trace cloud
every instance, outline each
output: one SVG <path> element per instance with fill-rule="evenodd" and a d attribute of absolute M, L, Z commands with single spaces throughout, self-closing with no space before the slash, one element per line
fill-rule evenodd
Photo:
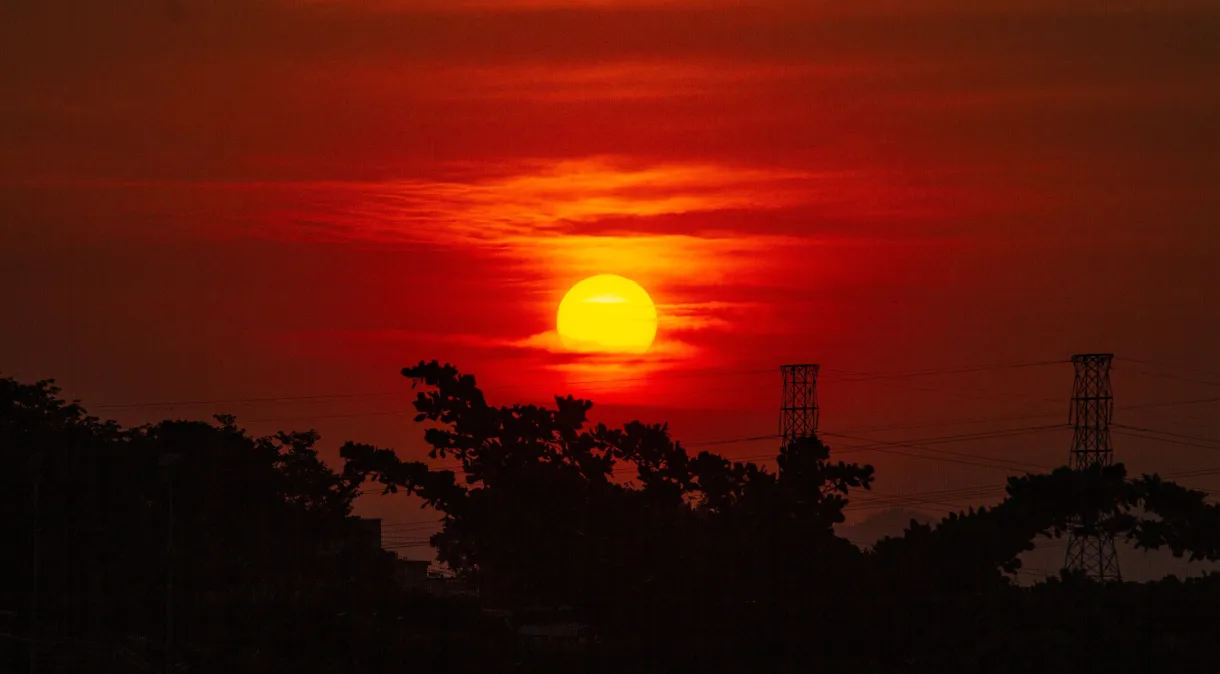
<path fill-rule="evenodd" d="M 725 254 L 744 254 L 793 245 L 820 235 L 850 235 L 863 228 L 895 236 L 904 224 L 927 224 L 983 209 L 981 204 L 964 202 L 955 189 L 935 184 L 935 176 L 901 176 L 876 169 L 803 170 L 707 161 L 654 161 L 623 156 L 591 156 L 582 158 L 445 164 L 446 177 L 373 182 L 323 182 L 297 184 L 300 207 L 267 213 L 264 223 L 284 238 L 316 228 L 324 218 L 328 235 L 343 231 L 352 240 L 423 243 L 497 250 L 530 261 L 574 270 L 590 266 L 664 266 Z"/>
<path fill-rule="evenodd" d="M 659 337 L 647 352 L 634 357 L 637 360 L 661 360 L 690 357 L 697 351 L 693 346 L 673 338 Z M 520 339 L 507 341 L 510 345 L 521 348 L 542 350 L 554 354 L 569 354 L 557 332 L 552 329 Z M 613 354 L 608 357 L 616 362 L 624 359 L 623 354 Z M 580 354 L 581 359 L 598 358 L 598 354 Z"/>
<path fill-rule="evenodd" d="M 705 284 L 717 284 L 732 274 L 752 274 L 768 250 L 805 245 L 798 236 L 774 235 L 750 225 L 750 220 L 763 221 L 765 214 L 813 202 L 842 200 L 842 175 L 779 168 L 704 162 L 653 162 L 622 157 L 598 156 L 567 160 L 529 160 L 481 165 L 450 164 L 447 178 L 366 183 L 318 183 L 301 186 L 301 207 L 265 214 L 266 233 L 272 237 L 291 238 L 308 233 L 345 231 L 352 241 L 425 244 L 479 252 L 507 259 L 519 269 L 546 280 L 555 293 L 587 275 L 612 272 L 633 278 L 652 292 L 698 279 Z M 694 219 L 680 231 L 649 231 L 650 223 L 677 215 Z M 675 325 L 695 326 L 693 314 L 669 315 Z M 728 212 L 741 214 L 735 224 L 715 215 Z M 706 231 L 697 225 L 700 215 L 708 217 Z M 331 224 L 322 231 L 315 224 L 321 219 Z M 674 300 L 655 298 L 663 304 Z"/>
<path fill-rule="evenodd" d="M 732 327 L 733 323 L 730 319 L 744 312 L 761 308 L 761 303 L 717 301 L 674 303 L 657 306 L 661 325 L 668 331 L 695 331 L 711 329 L 727 329 Z"/>
<path fill-rule="evenodd" d="M 575 225 L 610 217 L 643 217 L 736 209 L 773 209 L 804 202 L 817 192 L 811 183 L 819 176 L 808 172 L 691 162 L 648 163 L 617 157 L 591 157 L 581 159 L 516 161 L 507 166 L 484 166 L 481 177 L 443 180 L 409 180 L 374 183 L 315 185 L 320 190 L 348 194 L 345 222 L 354 237 L 498 244 L 526 236 L 570 234 Z M 458 172 L 471 167 L 454 164 L 450 167 Z"/>
<path fill-rule="evenodd" d="M 699 352 L 698 348 L 677 338 L 662 333 L 646 353 L 634 355 L 586 353 L 574 353 L 567 351 L 555 330 L 548 330 L 522 337 L 512 337 L 467 333 L 435 333 L 398 329 L 372 329 L 368 330 L 312 330 L 268 331 L 265 336 L 278 346 L 321 346 L 325 348 L 372 348 L 408 344 L 433 348 L 441 345 L 462 347 L 471 351 L 494 352 L 500 356 L 542 355 L 548 369 L 556 371 L 579 371 L 616 365 L 625 365 L 637 368 L 654 369 L 692 358 Z"/>
<path fill-rule="evenodd" d="M 489 64 L 440 66 L 409 75 L 413 85 L 430 87 L 435 100 L 453 103 L 480 102 L 499 105 L 526 100 L 548 104 L 587 103 L 593 101 L 655 101 L 663 103 L 684 99 L 722 95 L 728 90 L 739 96 L 751 92 L 762 94 L 784 84 L 810 78 L 845 79 L 878 74 L 858 65 L 832 64 L 745 63 L 711 57 L 699 62 L 669 57 L 650 57 L 605 61 L 568 63 L 561 67 L 541 63 Z M 398 73 L 384 73 L 367 81 L 367 86 L 384 87 L 402 83 L 403 76 Z"/>

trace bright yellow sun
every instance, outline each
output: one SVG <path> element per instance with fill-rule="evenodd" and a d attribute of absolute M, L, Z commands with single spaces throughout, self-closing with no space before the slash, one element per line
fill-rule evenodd
<path fill-rule="evenodd" d="M 623 277 L 607 274 L 590 277 L 578 283 L 569 290 L 559 306 L 557 318 L 557 331 L 565 348 L 570 351 L 591 353 L 644 353 L 651 347 L 657 333 L 657 315 L 655 305 L 648 294 L 640 285 Z"/>

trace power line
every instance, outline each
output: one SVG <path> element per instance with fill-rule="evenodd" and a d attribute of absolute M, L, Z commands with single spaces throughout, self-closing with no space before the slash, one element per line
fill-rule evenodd
<path fill-rule="evenodd" d="M 885 448 L 900 447 L 918 449 L 935 453 L 997 462 L 1048 470 L 1054 468 L 1044 465 L 948 450 L 928 448 L 924 446 L 933 442 L 924 440 L 922 444 L 907 442 L 887 442 L 848 434 L 827 432 L 823 435 L 873 443 L 877 446 L 870 447 L 848 448 L 861 451 L 875 451 L 913 456 L 920 458 L 952 462 L 1011 471 L 1016 469 L 1006 467 L 949 459 L 941 457 L 932 457 L 895 451 Z M 968 437 L 952 440 L 961 441 L 977 439 L 989 439 L 1064 429 L 1059 425 L 1026 428 L 976 437 Z M 948 438 L 943 438 L 939 441 L 948 441 Z"/>
<path fill-rule="evenodd" d="M 922 392 L 944 393 L 955 396 L 976 399 L 982 395 L 982 397 L 997 398 L 1003 397 L 1046 402 L 1059 402 L 1053 399 L 1044 397 L 1040 398 L 1013 393 L 1003 394 L 980 394 L 976 392 L 965 392 L 958 390 L 930 387 L 918 387 L 907 385 L 890 383 L 881 385 Z M 960 371 L 981 371 L 987 369 L 1028 367 L 1051 364 L 1060 364 L 1062 361 L 1044 361 L 1040 362 L 999 366 L 981 367 L 965 369 Z M 830 371 L 836 371 L 851 375 L 861 375 L 858 379 L 846 379 L 838 381 L 845 382 L 862 381 L 867 382 L 882 379 L 882 377 L 870 377 L 865 373 L 861 373 L 833 368 L 825 368 Z"/>
<path fill-rule="evenodd" d="M 322 415 L 309 415 L 290 417 L 280 417 L 242 420 L 242 424 L 265 423 L 292 421 L 304 421 L 326 419 L 355 418 L 379 416 L 396 416 L 414 414 L 412 410 L 392 410 L 388 411 L 380 411 L 353 413 Z"/>
<path fill-rule="evenodd" d="M 888 449 L 894 447 L 905 447 L 987 461 L 993 461 L 1048 470 L 1053 467 L 1036 464 L 974 454 L 931 449 L 913 443 L 887 442 L 844 434 L 824 433 L 823 435 L 856 439 L 874 444 L 861 446 L 849 446 L 837 452 L 873 451 L 1003 470 L 1010 472 L 1017 472 L 1008 467 L 915 454 Z M 923 439 L 916 441 L 927 445 L 941 442 L 981 440 L 1014 436 L 1022 434 L 1062 428 L 1055 425 L 1042 426 Z M 1055 413 L 1046 413 L 984 419 L 971 419 L 898 426 L 876 427 L 864 430 L 893 430 L 905 428 L 993 422 L 998 421 L 1051 417 Z M 779 438 L 775 433 L 737 438 L 715 439 L 686 443 L 684 447 L 712 446 L 763 441 Z M 1117 409 L 1123 410 L 1213 402 L 1220 399 L 1216 398 L 1172 401 L 1125 406 Z M 738 457 L 724 457 L 727 461 L 738 462 L 767 458 L 774 458 L 775 454 L 768 453 Z M 461 461 L 431 466 L 434 469 L 453 469 L 462 467 Z M 623 466 L 612 471 L 629 470 L 630 466 Z M 382 492 L 383 490 L 374 489 L 364 493 Z"/>
<path fill-rule="evenodd" d="M 750 442 L 779 439 L 781 436 L 777 434 L 767 434 L 769 435 L 749 436 L 745 437 L 716 440 L 697 441 L 684 444 L 683 447 L 697 447 L 712 446 L 730 444 L 738 444 Z"/>
<path fill-rule="evenodd" d="M 1116 360 L 1122 361 L 1126 361 L 1163 369 L 1176 369 L 1212 377 L 1220 381 L 1220 372 L 1217 372 L 1201 369 L 1184 366 L 1173 366 L 1150 361 L 1127 357 L 1116 357 Z"/>
<path fill-rule="evenodd" d="M 1208 397 L 1210 398 L 1192 399 L 1140 404 L 1134 405 L 1122 406 L 1115 408 L 1119 411 L 1165 407 L 1201 404 L 1220 402 L 1220 397 Z"/>
<path fill-rule="evenodd" d="M 1014 369 L 1064 364 L 1068 361 L 1058 360 L 1049 360 L 1020 363 L 970 366 L 945 369 L 926 369 L 897 373 L 863 372 L 857 372 L 830 367 L 824 369 L 840 372 L 852 375 L 858 378 L 839 381 L 869 381 L 875 379 L 905 378 L 986 371 L 1001 369 Z"/>
<path fill-rule="evenodd" d="M 1061 425 L 1039 426 L 942 436 L 913 440 L 927 444 L 985 439 L 1067 428 Z M 1029 415 L 1006 417 L 998 417 L 982 420 L 949 421 L 910 425 L 848 429 L 852 432 L 866 432 L 947 426 L 989 421 L 1023 420 L 1053 416 L 1049 415 Z M 711 439 L 681 443 L 684 448 L 739 444 L 780 439 L 780 434 L 761 435 L 719 439 Z M 832 450 L 840 453 L 869 450 L 872 446 L 849 446 L 844 449 Z M 739 457 L 723 457 L 728 460 L 734 461 L 757 457 L 776 456 L 778 452 L 774 454 L 764 454 Z M 869 440 L 881 446 L 890 446 L 891 441 Z M 435 466 L 460 467 L 460 462 L 450 462 Z M 820 435 L 850 437 L 840 434 L 824 432 Z"/>
<path fill-rule="evenodd" d="M 1159 437 L 1147 434 L 1134 432 L 1126 430 L 1113 430 L 1114 433 L 1130 437 L 1179 445 L 1186 446 L 1194 448 L 1220 451 L 1220 446 L 1216 445 L 1209 445 L 1191 442 L 1168 437 Z"/>
<path fill-rule="evenodd" d="M 874 443 L 867 445 L 849 445 L 845 448 L 832 449 L 832 455 L 861 451 L 875 451 L 927 459 L 945 461 L 953 463 L 964 463 L 961 461 L 932 456 L 919 455 L 887 449 L 891 447 L 909 447 L 933 452 L 1035 467 L 1050 470 L 1050 467 L 975 454 L 926 448 L 922 445 L 1011 437 L 1063 428 L 1062 426 L 1045 426 L 1006 430 L 983 434 L 966 434 L 917 440 L 922 444 L 918 445 L 910 443 L 880 441 L 841 434 L 825 432 L 821 435 L 842 437 Z M 728 461 L 739 462 L 762 458 L 775 458 L 778 453 L 770 453 L 737 457 L 723 457 Z M 998 466 L 974 463 L 969 464 L 1012 471 L 1012 469 Z"/>
<path fill-rule="evenodd" d="M 1150 433 L 1168 436 L 1186 441 L 1191 441 L 1216 444 L 1220 449 L 1220 440 L 1180 434 L 1168 431 L 1121 424 L 1111 424 L 1115 428 L 1120 428 L 1132 431 L 1137 431 L 1146 433 Z"/>
<path fill-rule="evenodd" d="M 1133 368 L 1120 368 L 1116 367 L 1115 370 L 1133 373 L 1151 377 L 1197 383 L 1214 386 L 1220 386 L 1220 381 L 1215 381 L 1200 379 L 1165 373 L 1159 373 L 1146 371 Z"/>
<path fill-rule="evenodd" d="M 836 435 L 850 439 L 859 439 L 873 444 L 847 447 L 836 451 L 840 454 L 857 451 L 874 451 L 930 460 L 1003 470 L 1007 472 L 1030 472 L 1009 467 L 935 456 L 929 456 L 896 450 L 891 447 L 907 447 L 943 454 L 1012 464 L 1016 466 L 1030 467 L 1050 471 L 1052 467 L 1026 462 L 1021 462 L 975 454 L 928 448 L 922 445 L 1011 437 L 1063 428 L 1059 426 L 1043 426 L 1017 429 L 1008 429 L 998 432 L 965 434 L 922 439 L 918 440 L 921 444 L 879 441 L 842 434 L 824 433 L 824 435 Z M 773 459 L 777 456 L 776 452 L 738 457 L 723 457 L 728 461 L 736 463 L 759 459 Z M 435 469 L 450 470 L 461 468 L 461 462 L 453 462 L 430 467 Z M 632 466 L 624 464 L 613 468 L 611 474 L 620 475 L 632 470 Z M 770 439 L 765 436 L 756 436 L 747 440 Z M 729 442 L 734 440 L 708 441 L 711 442 Z"/>
<path fill-rule="evenodd" d="M 941 427 L 943 426 L 966 425 L 1037 419 L 1058 416 L 1062 412 L 1049 412 L 1039 414 L 1006 416 L 943 421 L 870 427 L 849 429 L 853 432 L 871 432 Z M 688 448 L 751 443 L 779 439 L 780 434 L 766 434 L 731 438 L 701 440 L 682 443 L 683 447 Z M 975 439 L 986 439 L 976 434 L 968 434 L 956 436 L 945 436 L 920 440 L 927 442 L 939 442 L 954 439 L 970 440 Z M 760 458 L 774 458 L 775 454 L 769 453 L 735 457 L 723 457 L 727 460 L 738 461 Z M 435 468 L 460 468 L 460 462 L 448 462 L 431 466 Z M 846 449 L 836 450 L 840 453 L 865 449 L 847 445 Z M 380 488 L 362 491 L 366 493 L 381 492 Z"/>
<path fill-rule="evenodd" d="M 883 453 L 909 457 L 977 467 L 989 468 L 1009 472 L 1029 472 L 1021 469 L 1004 466 L 1000 466 L 972 461 L 942 457 L 934 457 L 891 449 L 877 448 L 869 448 L 869 451 L 875 451 Z"/>
<path fill-rule="evenodd" d="M 1051 412 L 1020 415 L 1011 415 L 995 417 L 988 417 L 901 424 L 852 429 L 852 432 L 875 432 L 895 430 L 905 430 L 945 426 L 968 425 L 1009 421 L 1030 420 L 1057 417 L 1062 415 L 1062 410 Z"/>
<path fill-rule="evenodd" d="M 325 394 L 168 401 L 147 401 L 101 405 L 93 409 L 110 410 L 144 408 L 201 406 L 205 405 L 291 402 L 374 397 L 398 397 L 411 395 L 416 392 L 411 390 L 356 392 Z M 1032 367 L 1053 364 L 1060 364 L 1064 361 L 1039 361 L 1027 363 L 971 366 L 946 369 L 926 369 L 894 373 L 840 371 L 856 377 L 837 380 L 843 382 L 866 381 L 951 374 L 1001 369 Z M 704 371 L 663 375 L 659 374 L 637 377 L 611 378 L 565 382 L 561 387 L 568 387 L 612 383 L 619 383 L 772 373 L 774 369 L 759 369 L 716 371 Z M 479 387 L 482 391 L 526 389 L 552 385 L 536 383 L 523 383 Z"/>
<path fill-rule="evenodd" d="M 414 410 L 404 409 L 348 413 L 328 414 L 316 414 L 248 419 L 240 420 L 244 424 L 267 423 L 372 417 L 381 416 L 398 416 L 415 414 Z M 1201 404 L 1220 402 L 1220 397 L 1157 402 L 1117 407 L 1118 411 Z M 118 408 L 187 406 L 191 404 L 216 404 L 228 402 L 248 402 L 258 399 L 230 399 L 232 400 L 200 401 L 193 403 L 170 402 L 166 403 L 149 403 L 125 405 Z M 948 393 L 952 395 L 977 397 L 977 394 L 959 391 L 948 391 L 931 388 L 917 388 L 894 385 L 913 390 Z M 976 419 L 957 422 L 944 422 L 944 425 L 978 423 L 988 423 L 991 419 Z M 1011 417 L 1007 419 L 1051 417 L 1059 413 L 1047 413 Z M 917 426 L 880 427 L 872 430 L 896 430 L 900 428 L 912 428 Z M 374 393 L 367 394 L 337 394 L 352 397 L 378 395 Z M 100 406 L 94 409 L 118 409 L 113 406 Z M 293 398 L 282 397 L 274 399 L 288 401 Z M 306 399 L 320 399 L 327 396 L 317 396 Z M 631 380 L 599 380 L 602 382 Z M 768 385 L 753 388 L 772 388 Z"/>
<path fill-rule="evenodd" d="M 863 441 L 872 444 L 864 445 L 852 445 L 836 450 L 832 449 L 832 453 L 843 454 L 860 451 L 874 451 L 904 455 L 933 460 L 941 460 L 957 463 L 962 462 L 936 457 L 910 454 L 886 449 L 892 447 L 906 447 L 926 450 L 932 452 L 1034 467 L 1042 469 L 1051 469 L 1045 466 L 968 453 L 926 448 L 922 445 L 1003 438 L 1043 432 L 1049 430 L 1064 429 L 1059 425 L 1048 425 L 1004 430 L 981 433 L 962 434 L 918 439 L 919 445 L 908 443 L 877 440 L 837 433 L 823 432 L 823 436 L 834 436 Z M 689 447 L 777 439 L 779 435 L 770 435 L 705 441 L 683 445 Z M 778 454 L 778 452 L 735 457 L 723 457 L 726 461 L 739 462 L 764 458 L 775 458 Z M 429 466 L 434 469 L 451 470 L 463 467 L 461 461 L 455 461 Z M 612 473 L 631 469 L 631 465 L 624 465 L 614 468 Z M 994 468 L 1002 468 L 997 466 L 980 464 L 971 464 Z"/>
<path fill-rule="evenodd" d="M 862 503 L 852 503 L 845 507 L 843 511 L 852 511 L 894 507 L 899 506 L 926 506 L 933 505 L 948 506 L 952 509 L 947 512 L 954 512 L 965 509 L 968 507 L 952 501 L 942 500 L 945 496 L 936 496 L 928 497 L 922 494 L 900 495 L 879 494 L 880 498 L 876 500 L 867 500 Z M 949 496 L 947 498 L 971 498 L 1001 494 L 1005 488 L 992 486 Z M 875 493 L 870 491 L 863 494 Z"/>
<path fill-rule="evenodd" d="M 1022 472 L 1010 467 L 895 451 L 892 447 L 903 447 L 985 461 L 990 461 L 1046 470 L 1054 470 L 1049 466 L 971 453 L 929 448 L 924 445 L 941 443 L 996 439 L 1036 433 L 1064 428 L 1060 426 L 1039 426 L 1016 429 L 1008 429 L 986 433 L 964 434 L 921 439 L 910 442 L 879 441 L 847 434 L 824 433 L 823 435 L 843 437 L 873 443 L 868 445 L 851 445 L 831 452 L 841 454 L 858 451 L 876 451 L 936 461 L 942 461 L 1003 470 L 1009 472 Z M 744 438 L 702 441 L 704 445 L 772 439 L 778 436 L 752 436 Z M 727 461 L 738 462 L 774 457 L 778 454 L 767 453 L 735 457 L 724 457 Z M 1170 475 L 1164 477 L 1183 477 L 1208 475 L 1220 472 L 1218 468 Z M 431 467 L 442 469 L 460 468 L 462 464 L 458 462 Z M 615 468 L 613 473 L 632 469 L 628 464 Z M 685 446 L 696 446 L 695 442 Z M 1215 447 L 1204 446 L 1210 450 Z M 1130 434 L 1137 438 L 1142 436 Z M 1164 438 L 1147 438 L 1155 440 Z"/>
<path fill-rule="evenodd" d="M 1189 471 L 1184 471 L 1165 475 L 1161 477 L 1168 478 L 1199 477 L 1220 474 L 1220 467 L 1212 467 L 1214 468 L 1202 469 L 1197 469 Z"/>
<path fill-rule="evenodd" d="M 1061 430 L 1065 427 L 1058 424 L 1004 429 L 997 429 L 993 431 L 948 435 L 924 438 L 917 438 L 906 441 L 912 443 L 933 444 L 959 442 L 1007 437 L 1042 432 L 1049 430 Z M 891 446 L 896 441 L 876 440 L 867 440 L 875 443 L 879 446 Z M 845 437 L 851 439 L 864 439 L 837 433 L 826 432 L 822 435 Z M 848 446 L 850 450 L 854 451 L 868 446 Z M 862 432 L 862 429 L 853 429 L 852 432 Z M 979 458 L 990 458 L 984 456 L 970 455 Z"/>

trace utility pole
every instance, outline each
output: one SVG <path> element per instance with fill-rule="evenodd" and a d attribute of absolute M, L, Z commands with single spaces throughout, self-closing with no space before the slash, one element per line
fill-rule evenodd
<path fill-rule="evenodd" d="M 1075 470 L 1086 469 L 1097 465 L 1108 466 L 1114 462 L 1110 428 L 1114 407 L 1110 376 L 1113 354 L 1079 354 L 1072 357 L 1075 373 L 1074 387 L 1070 411 L 1070 422 L 1074 427 L 1073 443 L 1070 454 L 1070 467 Z M 1097 513 L 1085 512 L 1073 524 L 1086 528 L 1087 533 L 1077 534 L 1074 530 L 1070 533 L 1065 563 L 1067 569 L 1082 571 L 1089 577 L 1102 581 L 1122 581 L 1113 535 L 1097 529 Z"/>
<path fill-rule="evenodd" d="M 780 434 L 784 447 L 797 438 L 814 436 L 818 430 L 819 412 L 816 384 L 819 368 L 818 364 L 781 365 L 781 373 L 783 381 L 783 396 L 781 404 L 780 425 Z"/>

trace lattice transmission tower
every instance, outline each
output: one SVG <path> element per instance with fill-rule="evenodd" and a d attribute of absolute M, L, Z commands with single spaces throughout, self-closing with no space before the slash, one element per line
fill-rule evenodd
<path fill-rule="evenodd" d="M 783 396 L 781 404 L 780 427 L 780 434 L 785 447 L 795 438 L 815 436 L 818 428 L 819 412 L 816 384 L 820 365 L 815 364 L 781 365 L 781 372 L 783 380 Z"/>
<path fill-rule="evenodd" d="M 1113 354 L 1081 354 L 1071 357 L 1076 371 L 1070 411 L 1070 422 L 1075 427 L 1069 465 L 1074 469 L 1083 469 L 1098 465 L 1107 466 L 1113 463 L 1113 452 L 1110 429 L 1114 408 L 1110 377 Z M 1087 576 L 1102 581 L 1122 581 L 1113 535 L 1098 529 L 1097 514 L 1085 512 L 1074 523 L 1084 527 L 1087 533 L 1078 534 L 1070 532 L 1065 563 L 1067 569 L 1083 571 Z"/>

